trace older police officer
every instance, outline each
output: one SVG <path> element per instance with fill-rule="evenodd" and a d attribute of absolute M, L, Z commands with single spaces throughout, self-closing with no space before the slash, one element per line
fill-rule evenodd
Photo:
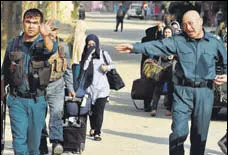
<path fill-rule="evenodd" d="M 203 21 L 198 12 L 191 10 L 184 13 L 182 20 L 183 32 L 179 35 L 159 41 L 154 41 L 145 43 L 127 44 L 119 44 L 114 48 L 121 53 L 142 53 L 148 55 L 159 55 L 163 56 L 167 55 L 176 54 L 179 59 L 176 65 L 175 72 L 173 76 L 174 87 L 175 87 L 173 95 L 173 114 L 172 133 L 170 136 L 170 155 L 184 155 L 184 143 L 187 138 L 189 132 L 188 127 L 188 120 L 190 116 L 192 122 L 191 127 L 191 155 L 204 155 L 207 137 L 214 98 L 212 87 L 213 82 L 216 84 L 220 85 L 227 82 L 227 56 L 226 51 L 221 39 L 215 35 L 206 32 L 203 28 Z M 224 71 L 224 75 L 216 75 L 215 62 L 220 60 Z"/>

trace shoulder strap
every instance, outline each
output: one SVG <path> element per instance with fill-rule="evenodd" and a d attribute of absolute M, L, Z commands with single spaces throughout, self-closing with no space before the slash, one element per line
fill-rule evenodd
<path fill-rule="evenodd" d="M 19 36 L 18 36 L 13 39 L 13 43 L 11 47 L 11 51 L 12 51 L 19 48 Z"/>
<path fill-rule="evenodd" d="M 103 50 L 102 49 L 102 54 L 105 62 L 107 66 L 108 65 L 110 64 L 108 63 Z"/>

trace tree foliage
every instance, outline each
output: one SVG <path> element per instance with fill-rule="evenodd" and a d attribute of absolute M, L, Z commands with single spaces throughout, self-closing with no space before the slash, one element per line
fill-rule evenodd
<path fill-rule="evenodd" d="M 56 15 L 56 1 L 42 1 L 41 5 L 41 9 L 46 20 L 46 18 L 57 18 L 55 17 Z"/>
<path fill-rule="evenodd" d="M 78 15 L 79 17 L 78 12 L 78 8 L 80 4 L 80 1 L 72 1 L 74 8 L 72 12 L 72 19 L 78 19 Z"/>
<path fill-rule="evenodd" d="M 25 11 L 31 8 L 37 8 L 39 3 L 39 1 L 22 1 L 22 15 L 23 15 Z"/>

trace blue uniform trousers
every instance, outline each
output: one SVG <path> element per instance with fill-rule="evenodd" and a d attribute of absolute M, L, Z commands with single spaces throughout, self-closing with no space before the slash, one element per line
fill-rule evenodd
<path fill-rule="evenodd" d="M 208 88 L 196 88 L 181 86 L 175 86 L 174 90 L 173 99 L 173 105 L 172 109 L 173 113 L 172 133 L 170 136 L 170 155 L 184 155 L 184 143 L 187 138 L 189 131 L 188 122 L 191 117 L 191 136 L 190 134 L 191 148 L 190 155 L 204 155 L 209 126 L 210 121 L 211 117 L 214 99 L 214 94 L 212 89 Z"/>
<path fill-rule="evenodd" d="M 7 99 L 8 109 L 9 107 L 9 112 L 11 127 L 13 139 L 13 147 L 15 155 L 40 155 L 39 150 L 40 140 L 42 127 L 44 126 L 46 109 L 46 102 L 44 97 L 43 96 L 39 97 L 37 97 L 37 102 L 33 99 L 26 98 L 16 97 L 9 95 L 8 95 Z"/>

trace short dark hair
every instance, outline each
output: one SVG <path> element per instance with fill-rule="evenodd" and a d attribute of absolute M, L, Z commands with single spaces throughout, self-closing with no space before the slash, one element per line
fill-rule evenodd
<path fill-rule="evenodd" d="M 41 24 L 43 21 L 43 14 L 39 9 L 35 8 L 30 8 L 32 9 L 28 9 L 24 14 L 23 19 L 24 20 L 26 16 L 34 17 L 35 15 L 35 17 L 38 16 L 40 17 Z"/>
<path fill-rule="evenodd" d="M 164 36 L 164 32 L 166 29 L 170 29 L 173 37 L 174 33 L 174 29 L 170 26 L 165 26 L 163 30 L 163 34 Z"/>

